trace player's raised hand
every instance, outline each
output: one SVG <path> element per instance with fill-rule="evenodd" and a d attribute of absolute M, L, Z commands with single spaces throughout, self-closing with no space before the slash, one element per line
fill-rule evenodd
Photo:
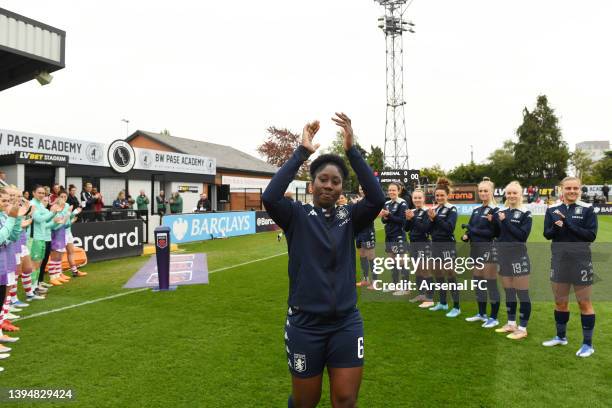
<path fill-rule="evenodd" d="M 302 145 L 312 154 L 320 147 L 319 143 L 313 145 L 313 139 L 320 127 L 320 121 L 314 121 L 309 123 L 304 126 L 302 136 Z"/>
<path fill-rule="evenodd" d="M 565 215 L 559 210 L 555 210 L 553 213 L 557 215 L 562 219 L 566 218 L 565 217 Z"/>
<path fill-rule="evenodd" d="M 430 219 L 431 220 L 433 221 L 436 216 L 436 210 L 435 212 L 434 208 L 430 208 L 428 211 L 428 215 Z"/>
<path fill-rule="evenodd" d="M 21 201 L 21 205 L 19 206 L 18 215 L 19 216 L 24 216 L 28 211 L 30 207 L 30 202 L 26 200 L 25 201 Z"/>
<path fill-rule="evenodd" d="M 342 128 L 343 138 L 343 145 L 346 152 L 353 146 L 354 142 L 354 135 L 351 123 L 351 119 L 346 115 L 347 114 L 335 112 L 336 117 L 332 117 L 332 119 L 338 126 Z"/>
<path fill-rule="evenodd" d="M 498 217 L 500 221 L 503 221 L 506 217 L 505 218 L 505 213 L 501 211 L 499 212 L 498 213 Z"/>

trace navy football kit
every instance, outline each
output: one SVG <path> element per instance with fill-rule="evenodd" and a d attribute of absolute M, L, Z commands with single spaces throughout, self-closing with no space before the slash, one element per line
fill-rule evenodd
<path fill-rule="evenodd" d="M 324 366 L 337 367 L 357 367 L 363 365 L 364 352 L 362 319 L 357 308 L 355 252 L 354 237 L 356 232 L 368 227 L 378 215 L 384 204 L 384 196 L 379 184 L 372 171 L 354 147 L 345 152 L 366 196 L 357 203 L 339 206 L 327 210 L 313 205 L 290 201 L 282 196 L 310 153 L 301 145 L 275 175 L 262 196 L 263 203 L 270 216 L 285 231 L 289 256 L 288 268 L 289 284 L 288 310 L 285 328 L 285 340 L 289 369 L 293 375 L 306 378 L 321 374 Z"/>

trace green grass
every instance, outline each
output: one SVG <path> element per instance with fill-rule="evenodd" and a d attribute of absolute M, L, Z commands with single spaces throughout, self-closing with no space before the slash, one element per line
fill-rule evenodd
<path fill-rule="evenodd" d="M 47 403 L 43 406 L 101 407 L 285 407 L 290 387 L 283 340 L 287 290 L 286 254 L 211 274 L 209 285 L 183 286 L 174 292 L 158 293 L 146 291 L 30 319 L 21 322 L 21 340 L 15 346 L 11 358 L 0 363 L 7 369 L 0 376 L 0 388 L 74 388 L 77 401 L 69 403 Z M 366 364 L 360 398 L 360 407 L 527 407 L 572 406 L 606 407 L 612 400 L 611 376 L 612 323 L 605 317 L 612 311 L 612 302 L 596 302 L 598 318 L 595 337 L 596 354 L 588 359 L 579 359 L 573 355 L 580 343 L 581 334 L 577 308 L 573 305 L 568 332 L 570 346 L 544 350 L 539 343 L 554 333 L 551 302 L 535 302 L 528 339 L 516 343 L 460 319 L 450 320 L 439 314 L 421 310 L 405 301 L 386 301 L 362 296 L 359 306 L 365 322 Z M 32 304 L 27 315 L 128 291 L 121 287 L 148 258 L 139 257 L 93 264 L 87 267 L 88 277 L 52 290 L 48 300 Z M 210 271 L 286 252 L 286 244 L 277 242 L 273 232 L 257 235 L 185 245 L 180 247 L 190 252 L 207 252 Z M 600 217 L 599 242 L 612 242 L 612 218 Z M 531 241 L 541 241 L 542 217 L 535 217 Z M 473 301 L 462 304 L 464 317 L 476 311 Z M 328 386 L 326 382 L 320 407 L 330 407 Z M 19 405 L 38 407 L 39 403 Z"/>

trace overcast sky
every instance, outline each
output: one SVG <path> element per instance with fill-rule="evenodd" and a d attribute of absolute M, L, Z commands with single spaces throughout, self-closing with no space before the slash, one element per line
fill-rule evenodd
<path fill-rule="evenodd" d="M 122 118 L 130 119 L 129 132 L 139 129 L 159 132 L 166 127 L 172 135 L 231 145 L 254 155 L 269 125 L 300 130 L 305 121 L 317 118 L 323 122 L 319 137 L 324 147 L 333 139 L 335 129 L 329 117 L 336 109 L 350 114 L 361 145 L 383 145 L 385 116 L 385 38 L 376 21 L 384 10 L 372 0 L 159 1 L 86 1 L 4 0 L 1 7 L 67 31 L 66 68 L 54 74 L 53 84 L 41 88 L 35 80 L 0 93 L 0 128 L 32 132 L 47 135 L 108 142 L 126 135 Z M 612 2 L 605 0 L 516 0 L 509 3 L 487 0 L 415 0 L 406 13 L 416 25 L 416 34 L 404 37 L 406 122 L 411 168 L 440 164 L 446 169 L 469 160 L 469 145 L 474 145 L 476 161 L 484 160 L 505 139 L 513 137 L 522 119 L 522 108 L 534 106 L 538 94 L 546 94 L 560 118 L 563 135 L 573 151 L 576 142 L 587 140 L 609 140 L 612 133 L 612 57 L 610 53 Z"/>

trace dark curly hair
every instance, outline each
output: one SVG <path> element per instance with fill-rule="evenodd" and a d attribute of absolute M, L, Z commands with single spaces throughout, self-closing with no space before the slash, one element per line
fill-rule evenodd
<path fill-rule="evenodd" d="M 332 154 L 323 154 L 318 157 L 311 163 L 310 168 L 310 174 L 312 179 L 314 180 L 319 172 L 327 165 L 333 165 L 337 167 L 341 174 L 343 180 L 349 177 L 349 171 L 344 161 L 340 156 Z"/>

